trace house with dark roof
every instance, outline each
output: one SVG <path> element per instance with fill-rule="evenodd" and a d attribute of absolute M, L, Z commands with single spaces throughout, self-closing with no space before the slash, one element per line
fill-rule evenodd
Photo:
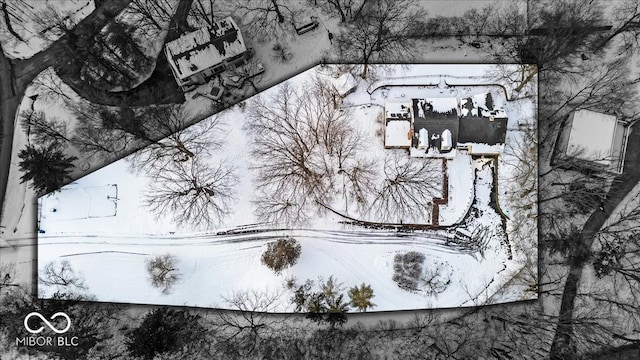
<path fill-rule="evenodd" d="M 459 122 L 458 117 L 457 102 L 455 98 L 425 98 L 421 99 L 411 99 L 414 117 L 413 125 L 414 133 L 418 135 L 413 140 L 413 147 L 421 147 L 427 152 L 431 151 L 437 153 L 446 153 L 452 150 L 456 146 L 458 135 L 458 126 Z"/>
<path fill-rule="evenodd" d="M 504 110 L 494 108 L 491 93 L 479 94 L 469 97 L 461 99 L 459 103 L 461 114 L 459 121 L 459 135 L 458 148 L 462 149 L 466 149 L 473 154 L 486 154 L 490 155 L 498 153 L 502 150 L 501 145 L 505 144 L 507 125 L 508 119 Z"/>
<path fill-rule="evenodd" d="M 189 91 L 199 84 L 204 84 L 212 77 L 221 73 L 226 70 L 234 69 L 245 64 L 246 60 L 252 55 L 250 51 L 246 46 L 240 30 L 232 17 L 227 17 L 209 27 L 205 27 L 184 35 L 166 44 L 164 51 L 170 67 L 178 85 L 182 87 L 183 91 Z"/>
<path fill-rule="evenodd" d="M 386 133 L 385 148 L 408 148 L 412 157 L 448 157 L 455 156 L 455 150 L 466 150 L 469 154 L 478 155 L 500 155 L 504 148 L 508 119 L 504 110 L 494 108 L 490 93 L 484 93 L 460 99 L 454 98 L 433 98 L 411 99 L 411 103 L 403 104 L 403 110 L 409 105 L 410 109 L 403 115 L 406 119 L 401 123 L 390 109 L 397 108 L 397 104 L 390 103 L 386 104 Z"/>

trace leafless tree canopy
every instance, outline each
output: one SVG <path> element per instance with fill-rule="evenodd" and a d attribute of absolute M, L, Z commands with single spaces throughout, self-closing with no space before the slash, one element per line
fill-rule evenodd
<path fill-rule="evenodd" d="M 235 186 L 239 181 L 235 173 L 235 167 L 222 163 L 213 166 L 195 159 L 183 162 L 176 162 L 157 173 L 151 181 L 148 189 L 145 193 L 144 205 L 152 212 L 160 217 L 169 215 L 178 226 L 191 226 L 196 228 L 219 224 L 229 212 L 231 203 L 235 200 Z"/>
<path fill-rule="evenodd" d="M 279 329 L 291 326 L 291 319 L 287 317 L 274 317 L 271 313 L 275 311 L 282 296 L 282 292 L 269 290 L 259 291 L 254 289 L 250 291 L 246 290 L 234 291 L 227 297 L 223 297 L 226 307 L 235 311 L 218 311 L 211 321 L 219 336 L 233 348 L 233 352 L 244 358 L 253 356 L 263 341 L 278 333 Z"/>
<path fill-rule="evenodd" d="M 132 0 L 128 7 L 128 11 L 137 16 L 136 26 L 138 30 L 143 31 L 149 36 L 154 36 L 165 30 L 169 23 L 173 14 L 171 1 L 165 0 L 157 0 L 153 1 L 139 0 Z"/>
<path fill-rule="evenodd" d="M 186 115 L 177 107 L 157 107 L 147 111 L 145 115 L 151 123 L 149 127 L 154 129 L 155 135 L 147 135 L 145 141 L 150 144 L 127 158 L 133 169 L 142 172 L 150 172 L 154 173 L 160 171 L 174 162 L 185 162 L 197 157 L 210 157 L 216 149 L 220 149 L 224 127 L 219 117 L 213 116 L 188 127 Z M 159 136 L 165 136 L 159 140 L 154 140 Z"/>
<path fill-rule="evenodd" d="M 294 30 L 291 26 L 297 12 L 294 7 L 295 3 L 281 0 L 236 0 L 235 4 L 239 17 L 245 20 L 244 25 L 256 39 L 265 40 L 282 38 L 291 34 Z"/>
<path fill-rule="evenodd" d="M 373 62 L 379 62 L 400 61 L 405 62 L 412 57 L 410 50 L 411 38 L 416 32 L 416 26 L 426 15 L 423 9 L 415 6 L 414 0 L 374 0 L 366 2 L 362 10 L 362 16 L 346 26 L 336 39 L 340 59 L 363 64 L 361 76 L 366 79 L 369 64 Z"/>
<path fill-rule="evenodd" d="M 193 27 L 198 28 L 205 26 L 211 26 L 218 20 L 217 7 L 220 5 L 215 3 L 221 0 L 193 0 L 191 7 L 188 14 L 188 21 Z"/>
<path fill-rule="evenodd" d="M 249 128 L 255 139 L 255 149 L 257 177 L 256 182 L 262 193 L 257 204 L 257 214 L 267 222 L 298 223 L 306 221 L 318 207 L 317 202 L 328 204 L 339 195 L 356 202 L 364 201 L 375 176 L 373 162 L 362 155 L 360 136 L 350 123 L 350 113 L 337 107 L 338 98 L 322 80 L 318 80 L 301 88 L 295 88 L 285 83 L 276 93 L 268 97 L 260 97 L 251 102 L 249 113 Z"/>
<path fill-rule="evenodd" d="M 48 263 L 39 271 L 38 278 L 40 284 L 50 287 L 55 287 L 57 291 L 72 292 L 82 291 L 87 289 L 83 278 L 74 271 L 69 260 L 62 260 L 60 261 L 53 261 Z"/>
<path fill-rule="evenodd" d="M 170 254 L 165 254 L 163 255 L 159 255 L 147 260 L 146 267 L 152 286 L 162 289 L 162 293 L 166 294 L 170 293 L 173 286 L 180 278 L 176 263 L 177 261 L 176 257 Z"/>
<path fill-rule="evenodd" d="M 134 123 L 129 116 L 124 116 L 123 110 L 115 110 L 111 111 L 104 109 L 99 106 L 91 104 L 88 105 L 78 104 L 73 109 L 78 119 L 78 124 L 74 130 L 74 134 L 71 139 L 73 145 L 83 152 L 89 158 L 93 158 L 114 159 L 123 155 L 135 148 L 143 146 L 144 142 L 137 137 L 129 126 Z M 123 124 L 128 126 L 116 126 L 112 125 L 106 126 L 105 119 L 107 118 L 116 119 Z"/>
<path fill-rule="evenodd" d="M 575 71 L 574 65 L 579 61 L 581 54 L 587 53 L 598 45 L 600 36 L 593 28 L 602 24 L 602 8 L 598 3 L 588 0 L 566 1 L 546 1 L 528 2 L 528 13 L 524 14 L 522 8 L 511 7 L 494 17 L 496 30 L 499 31 L 500 27 L 513 34 L 525 35 L 509 37 L 494 47 L 495 54 L 503 60 L 515 60 L 522 63 L 537 64 L 540 72 L 546 72 L 558 74 Z"/>
<path fill-rule="evenodd" d="M 21 114 L 21 124 L 24 131 L 29 135 L 33 135 L 34 140 L 36 140 L 38 144 L 45 144 L 53 142 L 57 142 L 61 143 L 70 141 L 67 134 L 67 127 L 65 122 L 53 116 L 47 117 L 43 111 L 28 111 Z"/>
<path fill-rule="evenodd" d="M 341 22 L 354 21 L 358 20 L 363 14 L 363 10 L 369 1 L 371 0 L 308 0 L 308 3 L 319 7 L 328 14 L 339 17 Z"/>
<path fill-rule="evenodd" d="M 423 223 L 429 217 L 433 197 L 441 196 L 442 172 L 442 165 L 440 160 L 411 158 L 403 152 L 394 152 L 385 157 L 384 178 L 382 183 L 376 191 L 376 196 L 371 208 L 383 221 L 408 223 L 413 222 Z"/>
<path fill-rule="evenodd" d="M 248 83 L 256 94 L 258 90 L 257 84 L 261 81 L 263 77 L 263 73 L 258 74 L 260 61 L 257 56 L 253 56 L 247 60 L 245 64 L 234 69 L 230 70 L 230 72 L 233 76 L 237 76 L 241 82 L 237 87 L 242 87 Z"/>

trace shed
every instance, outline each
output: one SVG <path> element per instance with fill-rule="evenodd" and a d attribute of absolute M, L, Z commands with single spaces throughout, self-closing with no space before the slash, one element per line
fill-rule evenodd
<path fill-rule="evenodd" d="M 351 73 L 348 72 L 343 74 L 337 78 L 333 80 L 332 84 L 334 88 L 340 97 L 344 97 L 352 93 L 356 90 L 357 86 L 357 81 Z"/>

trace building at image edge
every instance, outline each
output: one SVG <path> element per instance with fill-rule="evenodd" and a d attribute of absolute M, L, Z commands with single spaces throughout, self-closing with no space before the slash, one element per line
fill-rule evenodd
<path fill-rule="evenodd" d="M 201 28 L 195 31 L 183 35 L 177 39 L 167 43 L 164 48 L 165 54 L 177 84 L 185 91 L 190 91 L 200 84 L 204 84 L 211 78 L 225 71 L 234 69 L 245 64 L 247 59 L 251 56 L 251 50 L 247 48 L 239 27 L 231 17 L 227 17 L 210 26 Z"/>

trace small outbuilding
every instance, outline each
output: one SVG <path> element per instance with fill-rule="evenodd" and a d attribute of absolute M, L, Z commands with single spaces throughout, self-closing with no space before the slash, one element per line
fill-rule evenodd
<path fill-rule="evenodd" d="M 616 173 L 622 173 L 629 131 L 629 127 L 626 122 L 618 120 L 617 116 L 585 109 L 580 109 L 571 113 L 568 117 L 557 141 L 554 162 L 561 162 L 595 170 Z"/>
<path fill-rule="evenodd" d="M 351 73 L 347 72 L 337 78 L 333 80 L 332 84 L 339 96 L 343 98 L 348 95 L 352 93 L 356 90 L 357 86 L 357 81 Z"/>
<path fill-rule="evenodd" d="M 413 136 L 413 132 L 411 111 L 409 103 L 387 103 L 385 106 L 385 148 L 403 148 L 407 149 L 411 147 Z"/>

